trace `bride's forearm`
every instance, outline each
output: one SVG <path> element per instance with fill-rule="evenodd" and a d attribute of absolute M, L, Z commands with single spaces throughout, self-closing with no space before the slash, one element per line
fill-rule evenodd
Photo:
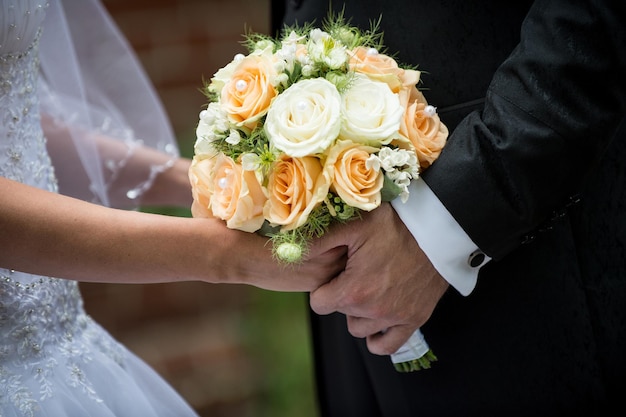
<path fill-rule="evenodd" d="M 71 279 L 104 282 L 157 282 L 185 280 L 209 279 L 210 266 L 217 267 L 214 257 L 220 256 L 220 247 L 215 247 L 210 251 L 203 249 L 209 239 L 218 240 L 220 230 L 201 226 L 194 220 L 107 208 L 37 189 L 0 177 L 0 191 L 3 196 L 0 206 L 0 245 L 4 248 L 0 253 L 0 266 L 22 271 Z M 215 237 L 210 237 L 208 233 L 216 233 Z M 223 239 L 225 245 L 229 239 Z"/>

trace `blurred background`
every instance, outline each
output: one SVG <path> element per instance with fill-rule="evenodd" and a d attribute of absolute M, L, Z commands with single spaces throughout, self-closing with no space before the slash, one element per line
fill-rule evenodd
<path fill-rule="evenodd" d="M 277 294 L 251 287 L 185 283 L 143 285 L 81 284 L 87 311 L 117 338 L 156 369 L 202 416 L 223 417 L 317 417 L 314 394 L 307 298 L 303 293 Z M 184 155 L 191 156 L 198 116 L 206 99 L 199 90 L 202 84 L 243 49 L 240 43 L 246 30 L 269 34 L 270 20 L 269 0 L 102 0 L 105 6 L 130 42 L 155 85 L 170 117 Z M 189 211 L 165 212 L 188 217 Z"/>

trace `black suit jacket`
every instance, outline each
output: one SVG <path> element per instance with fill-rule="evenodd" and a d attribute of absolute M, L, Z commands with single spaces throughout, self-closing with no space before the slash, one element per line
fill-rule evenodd
<path fill-rule="evenodd" d="M 441 156 L 422 177 L 479 247 L 495 259 L 480 272 L 477 288 L 466 298 L 451 290 L 444 296 L 422 331 L 440 359 L 431 370 L 405 375 L 393 372 L 388 358 L 369 355 L 362 341 L 348 336 L 343 316 L 312 317 L 322 415 L 327 416 L 510 416 L 605 415 L 608 406 L 626 409 L 618 400 L 626 388 L 626 121 L 626 6 L 623 1 L 550 0 L 526 1 L 411 0 L 390 2 L 357 0 L 345 2 L 345 15 L 364 28 L 381 14 L 386 46 L 403 62 L 420 66 L 426 99 L 438 108 L 441 117 L 452 132 Z M 288 23 L 322 20 L 328 11 L 327 0 L 291 0 L 273 9 Z M 344 7 L 343 2 L 332 1 L 335 11 Z"/>

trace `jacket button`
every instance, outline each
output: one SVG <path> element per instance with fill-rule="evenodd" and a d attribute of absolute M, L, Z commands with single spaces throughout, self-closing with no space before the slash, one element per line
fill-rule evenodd
<path fill-rule="evenodd" d="M 469 255 L 468 262 L 469 266 L 473 268 L 476 268 L 480 266 L 484 263 L 485 259 L 485 255 L 482 251 L 478 250 L 476 250 Z"/>

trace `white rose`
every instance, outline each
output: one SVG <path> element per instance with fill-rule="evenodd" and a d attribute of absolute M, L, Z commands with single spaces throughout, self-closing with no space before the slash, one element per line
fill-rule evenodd
<path fill-rule="evenodd" d="M 299 81 L 291 86 L 275 98 L 267 114 L 264 127 L 271 145 L 288 155 L 294 157 L 302 157 L 324 152 L 334 141 L 338 136 L 341 126 L 340 108 L 341 104 L 341 98 L 335 86 L 331 82 L 317 78 Z"/>
<path fill-rule="evenodd" d="M 357 74 L 350 88 L 343 93 L 341 110 L 343 121 L 340 136 L 345 139 L 374 146 L 390 143 L 397 136 L 404 111 L 398 96 L 391 91 L 386 83 L 373 81 L 362 75 Z"/>

